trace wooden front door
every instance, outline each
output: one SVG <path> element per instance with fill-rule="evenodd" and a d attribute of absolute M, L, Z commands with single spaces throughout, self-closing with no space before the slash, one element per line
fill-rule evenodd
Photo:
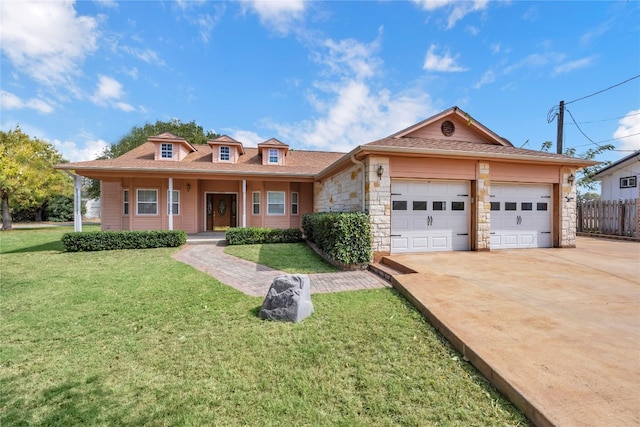
<path fill-rule="evenodd" d="M 207 209 L 207 231 L 222 231 L 236 226 L 236 196 L 232 194 L 207 194 L 207 199 L 206 203 Z"/>

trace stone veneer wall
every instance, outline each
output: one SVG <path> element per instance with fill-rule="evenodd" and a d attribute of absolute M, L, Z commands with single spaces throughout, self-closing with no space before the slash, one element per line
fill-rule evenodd
<path fill-rule="evenodd" d="M 362 166 L 358 164 L 353 165 L 335 175 L 314 184 L 314 212 L 353 212 L 362 210 Z"/>
<path fill-rule="evenodd" d="M 576 247 L 577 212 L 577 204 L 576 183 L 568 184 L 568 177 L 573 174 L 576 177 L 576 170 L 572 168 L 562 168 L 560 188 L 561 187 L 560 201 L 559 199 L 561 216 L 559 245 L 561 248 L 572 247 Z"/>
<path fill-rule="evenodd" d="M 391 240 L 391 181 L 389 173 L 389 159 L 386 157 L 373 157 L 369 156 L 365 162 L 367 174 L 366 172 L 365 192 L 367 195 L 365 202 L 365 209 L 369 212 L 373 242 L 374 260 L 379 260 L 382 256 L 390 254 Z M 382 165 L 384 172 L 380 178 L 378 177 L 377 170 Z"/>
<path fill-rule="evenodd" d="M 484 162 L 478 162 L 476 172 L 476 189 L 475 193 L 476 201 L 476 230 L 475 237 L 476 241 L 475 248 L 479 251 L 490 250 L 490 244 L 491 223 L 490 212 L 490 167 L 488 163 Z"/>

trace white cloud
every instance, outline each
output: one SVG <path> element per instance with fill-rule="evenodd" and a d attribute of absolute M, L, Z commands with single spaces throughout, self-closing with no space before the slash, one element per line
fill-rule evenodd
<path fill-rule="evenodd" d="M 71 84 L 73 76 L 79 73 L 79 66 L 87 55 L 96 50 L 97 46 L 96 38 L 97 22 L 94 18 L 87 16 L 77 16 L 73 1 L 24 1 L 4 1 L 0 9 L 2 25 L 0 29 L 1 49 L 17 69 L 40 83 L 47 85 Z"/>
<path fill-rule="evenodd" d="M 288 34 L 293 28 L 304 16 L 305 8 L 305 4 L 304 0 L 280 0 L 276 1 L 268 0 L 250 0 L 242 2 L 243 7 L 252 11 L 257 14 L 262 24 L 267 27 L 283 35 Z"/>
<path fill-rule="evenodd" d="M 589 66 L 595 60 L 595 56 L 591 56 L 576 60 L 567 62 L 557 65 L 554 69 L 554 74 L 560 74 L 567 73 L 571 71 Z"/>
<path fill-rule="evenodd" d="M 94 94 L 91 99 L 95 104 L 103 106 L 109 105 L 122 111 L 127 112 L 135 111 L 135 108 L 129 104 L 122 102 L 121 99 L 124 94 L 122 84 L 116 80 L 110 77 L 102 75 L 98 75 L 98 83 Z"/>
<path fill-rule="evenodd" d="M 434 11 L 443 8 L 448 10 L 449 12 L 446 29 L 450 29 L 454 27 L 456 23 L 468 14 L 486 9 L 489 2 L 488 0 L 475 0 L 471 1 L 449 0 L 412 0 L 424 10 L 429 11 Z"/>
<path fill-rule="evenodd" d="M 640 109 L 630 111 L 626 116 L 619 121 L 619 127 L 614 133 L 614 138 L 620 138 L 618 148 L 620 150 L 640 150 Z"/>
<path fill-rule="evenodd" d="M 115 0 L 95 0 L 93 1 L 102 7 L 107 8 L 116 9 L 119 7 L 117 1 Z"/>
<path fill-rule="evenodd" d="M 154 51 L 150 49 L 144 49 L 128 46 L 121 46 L 120 50 L 138 59 L 150 64 L 161 65 L 161 66 L 165 65 L 165 61 L 160 58 L 158 54 Z"/>
<path fill-rule="evenodd" d="M 493 83 L 496 79 L 496 75 L 494 71 L 492 70 L 487 70 L 482 76 L 479 81 L 474 84 L 474 88 L 476 89 L 480 89 L 484 85 Z"/>
<path fill-rule="evenodd" d="M 289 144 L 299 144 L 306 149 L 326 150 L 347 152 L 356 146 L 384 137 L 404 128 L 433 113 L 428 94 L 421 92 L 408 92 L 392 95 L 388 89 L 371 89 L 379 83 L 376 79 L 381 73 L 382 61 L 377 55 L 378 41 L 367 44 L 351 40 L 327 41 L 323 46 L 326 50 L 315 57 L 316 61 L 326 67 L 323 80 L 316 81 L 308 99 L 319 115 L 314 119 L 288 124 L 271 124 L 283 141 Z"/>
<path fill-rule="evenodd" d="M 467 69 L 457 64 L 457 57 L 452 57 L 449 52 L 445 52 L 443 56 L 439 56 L 434 52 L 437 48 L 436 44 L 432 44 L 428 51 L 423 65 L 423 69 L 428 71 L 449 72 L 462 72 L 467 70 Z"/>
<path fill-rule="evenodd" d="M 246 147 L 256 147 L 260 143 L 270 138 L 265 138 L 252 131 L 233 129 L 229 130 L 229 136 L 234 139 L 242 143 Z"/>
<path fill-rule="evenodd" d="M 88 137 L 84 142 L 80 143 L 73 141 L 65 140 L 67 141 L 54 140 L 50 142 L 62 156 L 63 158 L 72 162 L 93 160 L 100 156 L 110 144 L 101 139 L 96 139 Z"/>
<path fill-rule="evenodd" d="M 15 94 L 2 90 L 0 93 L 0 105 L 3 110 L 22 109 L 27 108 L 32 109 L 42 114 L 47 114 L 51 113 L 55 110 L 52 105 L 42 99 L 34 98 L 24 101 Z"/>

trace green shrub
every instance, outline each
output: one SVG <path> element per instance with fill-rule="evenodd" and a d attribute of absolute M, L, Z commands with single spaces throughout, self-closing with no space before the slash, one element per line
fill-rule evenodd
<path fill-rule="evenodd" d="M 347 213 L 314 213 L 304 215 L 302 221 L 304 234 L 307 239 L 313 242 L 332 259 L 341 264 L 349 265 L 370 263 L 372 256 L 372 239 L 369 218 L 367 214 L 359 212 L 351 212 Z"/>
<path fill-rule="evenodd" d="M 62 238 L 62 243 L 66 252 L 93 251 L 97 251 L 123 249 L 139 249 L 169 247 L 178 247 L 186 242 L 187 235 L 185 231 L 179 230 L 170 231 L 166 230 L 158 231 L 113 231 L 81 232 L 65 233 Z"/>
<path fill-rule="evenodd" d="M 45 206 L 43 214 L 43 220 L 55 222 L 59 222 L 74 221 L 74 201 L 73 197 L 63 196 L 57 196 L 49 199 Z"/>
<path fill-rule="evenodd" d="M 302 241 L 302 234 L 301 230 L 295 228 L 283 229 L 270 228 L 249 227 L 245 228 L 230 228 L 226 233 L 226 239 L 229 245 L 257 244 L 268 243 L 294 243 Z"/>

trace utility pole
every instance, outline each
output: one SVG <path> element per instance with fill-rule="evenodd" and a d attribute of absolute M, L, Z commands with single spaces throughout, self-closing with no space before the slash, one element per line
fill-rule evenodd
<path fill-rule="evenodd" d="M 563 154 L 563 133 L 564 111 L 564 102 L 565 101 L 561 100 L 559 106 L 558 116 L 557 139 L 557 154 Z"/>

